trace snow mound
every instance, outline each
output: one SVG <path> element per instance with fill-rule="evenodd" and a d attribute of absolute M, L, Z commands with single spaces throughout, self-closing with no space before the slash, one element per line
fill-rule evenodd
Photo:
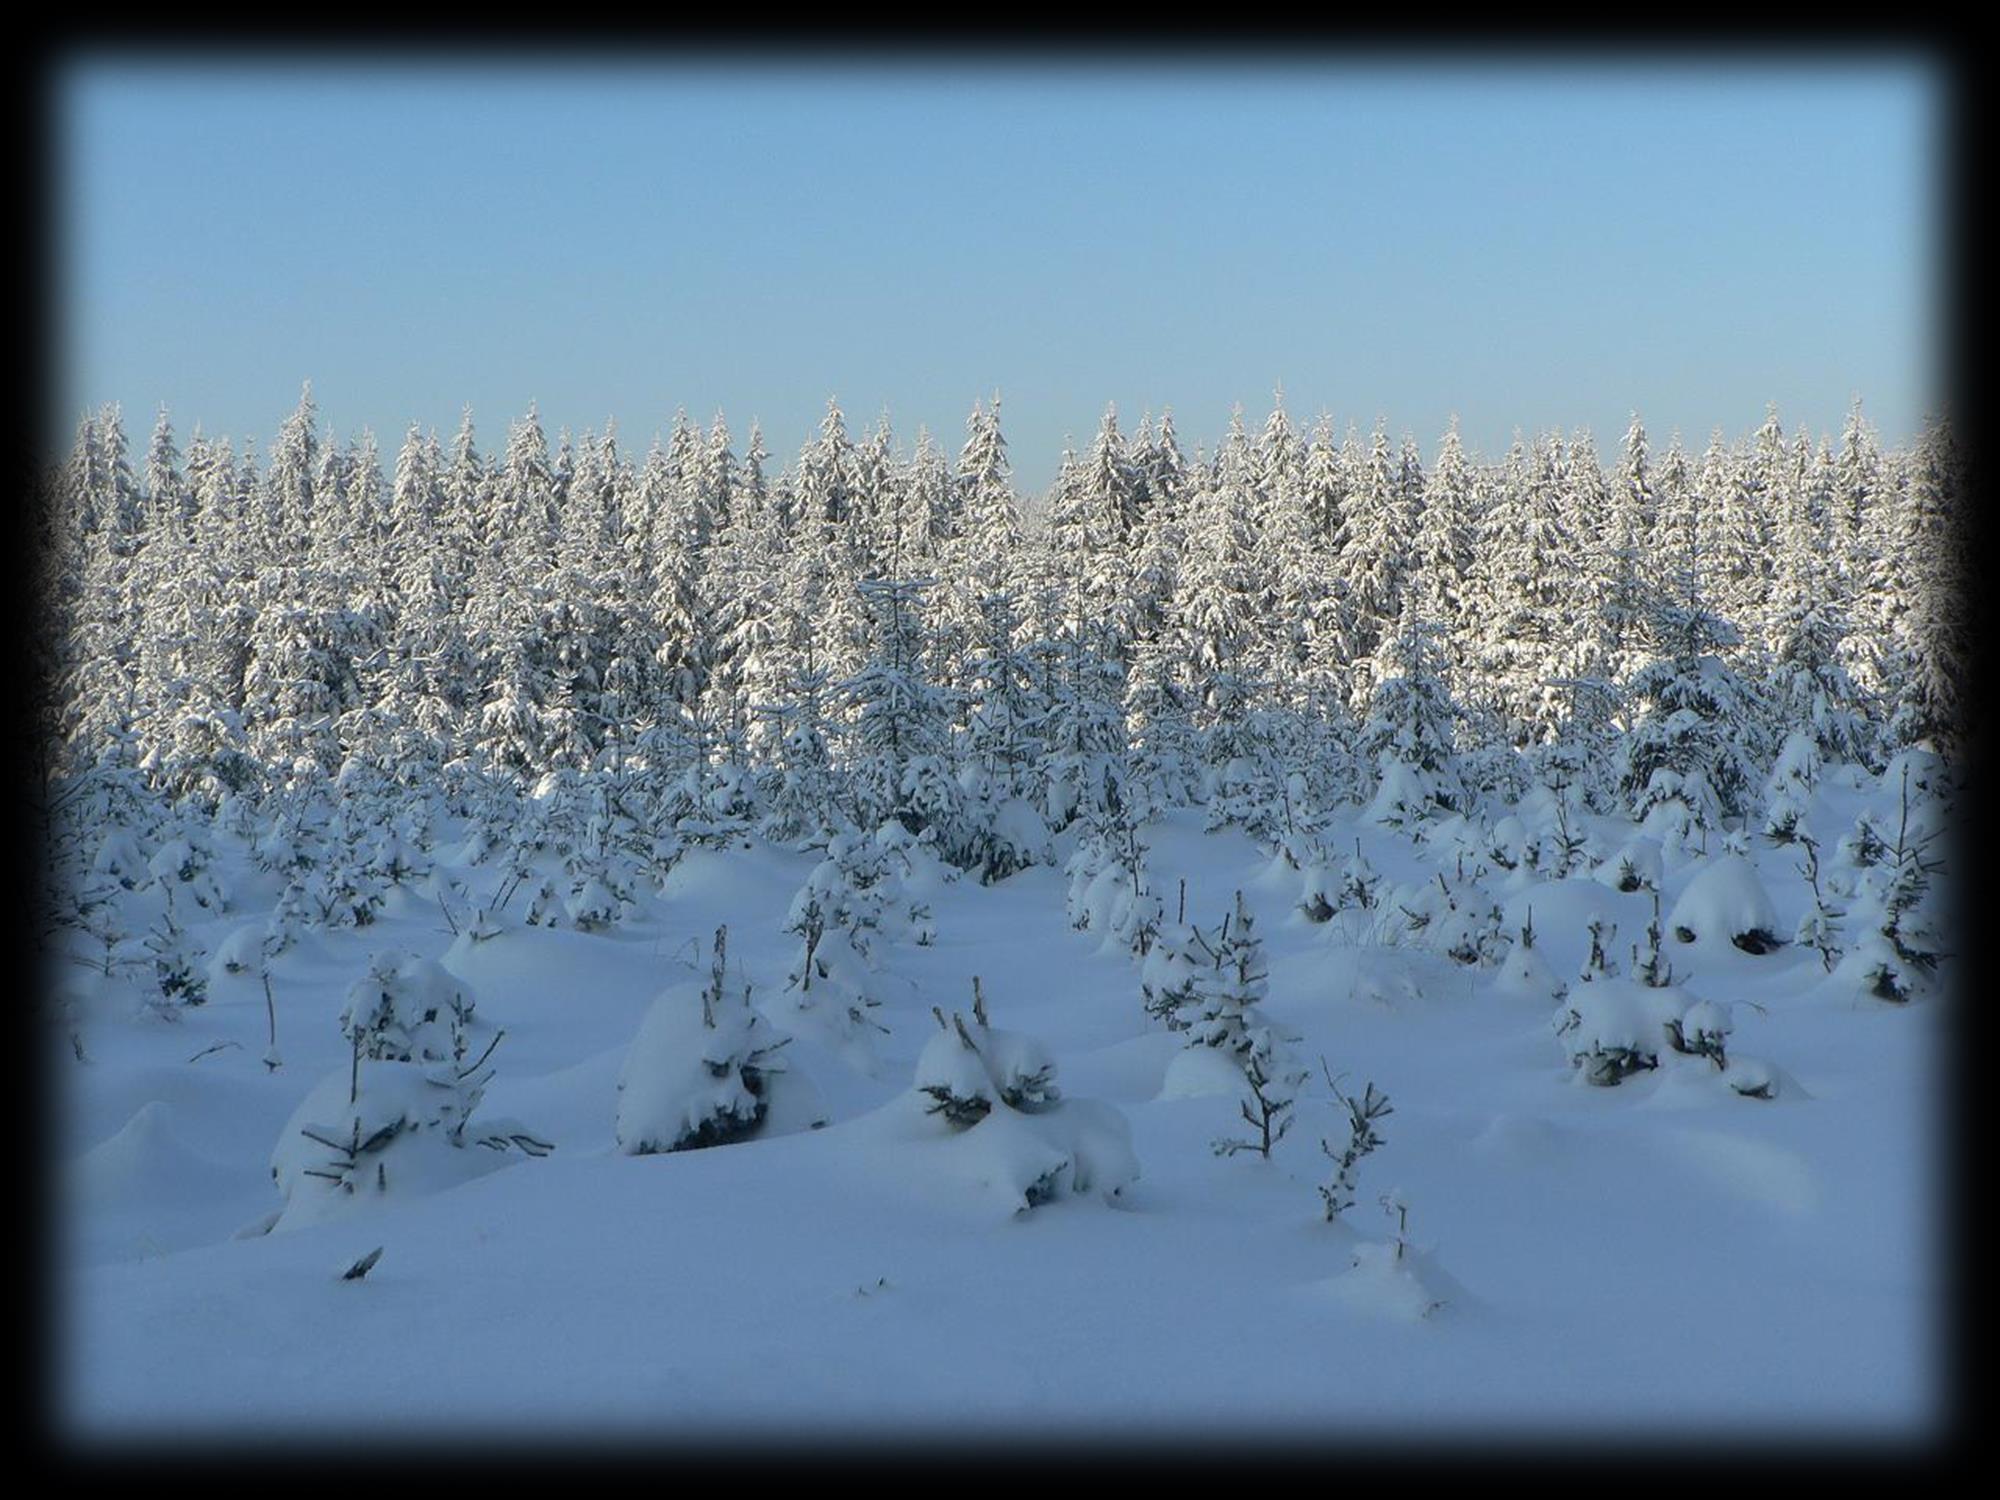
<path fill-rule="evenodd" d="M 1128 1123 L 1120 1110 L 1102 1101 L 1069 1099 L 1033 1115 L 1005 1107 L 992 1110 L 977 1124 L 961 1131 L 939 1124 L 944 1137 L 930 1143 L 934 1168 L 957 1185 L 971 1188 L 982 1203 L 1007 1215 L 1023 1215 L 1039 1205 L 1089 1193 L 1113 1205 L 1141 1174 Z"/>
<path fill-rule="evenodd" d="M 1168 1065 L 1158 1096 L 1162 1100 L 1208 1097 L 1230 1097 L 1249 1093 L 1244 1069 L 1233 1055 L 1221 1049 L 1203 1046 L 1182 1047 Z"/>
<path fill-rule="evenodd" d="M 1353 1248 L 1351 1269 L 1318 1285 L 1351 1310 L 1398 1322 L 1415 1322 L 1429 1319 L 1449 1308 L 1465 1305 L 1469 1300 L 1464 1288 L 1437 1264 L 1433 1255 L 1406 1243 L 1400 1247 L 1394 1242 L 1362 1241 Z"/>
<path fill-rule="evenodd" d="M 1695 875 L 1672 908 L 1667 926 L 1682 943 L 1728 941 L 1747 953 L 1762 954 L 1780 945 L 1778 920 L 1773 904 L 1750 861 L 1738 855 L 1725 855 L 1715 858 Z"/>

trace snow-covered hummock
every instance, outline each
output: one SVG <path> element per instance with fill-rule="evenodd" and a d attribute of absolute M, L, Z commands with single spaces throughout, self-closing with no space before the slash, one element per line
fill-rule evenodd
<path fill-rule="evenodd" d="M 469 986 L 436 960 L 407 953 L 374 954 L 363 977 L 350 988 L 339 1018 L 342 1031 L 351 1038 L 360 1037 L 364 1057 L 440 1062 L 453 1056 L 451 1028 L 454 1012 L 462 1022 L 471 1018 L 476 1004 Z"/>
<path fill-rule="evenodd" d="M 1440 1269 L 1431 1253 L 1407 1245 L 1399 1258 L 1395 1242 L 1361 1241 L 1352 1250 L 1350 1270 L 1324 1284 L 1330 1292 L 1351 1309 L 1398 1321 L 1415 1321 L 1429 1318 L 1467 1300 L 1455 1280 Z"/>
<path fill-rule="evenodd" d="M 1725 854 L 1711 859 L 1692 879 L 1673 906 L 1666 925 L 1669 932 L 1684 942 L 1731 942 L 1748 952 L 1763 952 L 1776 944 L 1780 926 L 1770 898 L 1750 861 L 1737 854 Z"/>
<path fill-rule="evenodd" d="M 1186 1046 L 1177 1051 L 1167 1066 L 1158 1097 L 1163 1100 L 1209 1097 L 1248 1097 L 1250 1091 L 1244 1067 L 1233 1053 L 1209 1046 Z"/>
<path fill-rule="evenodd" d="M 705 1021 L 702 984 L 686 980 L 661 992 L 650 1007 L 628 1052 L 617 1084 L 616 1135 L 620 1151 L 632 1156 L 724 1143 L 753 1131 L 763 1118 L 770 1077 L 779 1067 L 770 1054 L 780 1041 L 750 1005 L 725 998 L 711 1005 Z"/>

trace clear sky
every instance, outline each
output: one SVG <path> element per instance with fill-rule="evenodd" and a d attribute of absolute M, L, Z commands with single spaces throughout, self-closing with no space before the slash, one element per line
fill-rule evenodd
<path fill-rule="evenodd" d="M 1292 416 L 1416 434 L 1427 457 L 1453 411 L 1474 448 L 1497 455 L 1515 431 L 1588 425 L 1608 456 L 1636 407 L 1656 439 L 1751 431 L 1774 399 L 1788 430 L 1835 431 L 1855 393 L 1892 443 L 1936 406 L 1943 83 L 1921 62 L 1417 65 L 1370 62 L 953 65 L 934 59 L 547 66 L 139 62 L 77 57 L 56 87 L 57 444 L 84 408 L 120 401 L 136 449 L 165 401 L 178 429 L 269 439 L 310 377 L 323 419 L 343 437 L 372 427 L 389 462 L 412 419 L 448 437 L 469 402 L 487 452 L 534 400 L 552 437 L 617 419 L 623 447 L 640 453 L 681 405 L 704 423 L 720 408 L 741 445 L 755 415 L 777 460 L 789 461 L 836 394 L 857 434 L 887 407 L 905 444 L 926 424 L 955 455 L 972 401 L 998 388 L 1020 485 L 1046 485 L 1068 434 L 1087 445 L 1108 402 L 1126 425 L 1170 405 L 1186 448 L 1216 440 L 1237 402 L 1259 426 L 1281 381 Z"/>

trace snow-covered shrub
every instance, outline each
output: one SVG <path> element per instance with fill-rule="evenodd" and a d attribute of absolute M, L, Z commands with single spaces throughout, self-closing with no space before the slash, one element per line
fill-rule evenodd
<path fill-rule="evenodd" d="M 213 869 L 213 852 L 197 839 L 190 837 L 178 837 L 163 844 L 148 863 L 148 872 L 154 883 L 180 890 L 198 906 L 211 912 L 219 913 L 226 909 L 226 894 Z"/>
<path fill-rule="evenodd" d="M 368 868 L 378 879 L 393 886 L 407 885 L 431 871 L 432 865 L 422 852 L 393 825 L 385 825 L 376 838 L 369 855 Z"/>
<path fill-rule="evenodd" d="M 1032 1113 L 1054 1106 L 1061 1096 L 1054 1083 L 1055 1060 L 1038 1040 L 1019 1033 L 992 1028 L 987 1020 L 978 980 L 974 980 L 974 1024 L 969 1030 L 962 1016 L 954 1013 L 950 1022 L 934 1007 L 941 1033 L 928 1040 L 918 1059 L 915 1088 L 932 1099 L 929 1109 L 960 1129 L 977 1123 L 997 1105 Z"/>
<path fill-rule="evenodd" d="M 1709 1059 L 1719 1071 L 1727 1069 L 1726 1041 L 1734 1029 L 1731 1006 L 1725 1002 L 1698 1000 L 1680 1016 L 1665 1022 L 1668 1043 L 1677 1053 Z"/>
<path fill-rule="evenodd" d="M 748 987 L 734 991 L 725 980 L 726 928 L 718 928 L 714 941 L 712 973 L 706 985 L 683 983 L 668 987 L 655 999 L 626 1057 L 618 1085 L 616 1136 L 621 1152 L 636 1155 L 704 1148 L 739 1140 L 755 1131 L 765 1118 L 771 1079 L 782 1067 L 775 1053 L 784 1043 L 750 1004 Z"/>
<path fill-rule="evenodd" d="M 1067 882 L 1066 909 L 1071 926 L 1100 934 L 1105 944 L 1117 946 L 1140 958 L 1151 946 L 1163 916 L 1158 895 L 1146 888 L 1145 854 L 1147 850 L 1130 821 L 1115 817 L 1094 823 L 1083 836 L 1066 867 Z"/>
<path fill-rule="evenodd" d="M 564 901 L 564 908 L 571 922 L 579 931 L 594 932 L 606 930 L 616 922 L 623 908 L 623 900 L 600 875 L 591 874 L 583 877 Z"/>
<path fill-rule="evenodd" d="M 1020 1213 L 1069 1193 L 1093 1192 L 1110 1203 L 1140 1175 L 1128 1125 L 1120 1111 L 1099 1101 L 1063 1098 L 1055 1083 L 1054 1059 L 1036 1039 L 990 1026 L 976 984 L 973 1022 L 934 1010 L 940 1029 L 919 1054 L 914 1089 L 928 1101 L 923 1110 L 955 1135 L 960 1167 Z"/>
<path fill-rule="evenodd" d="M 1585 925 L 1589 939 L 1589 948 L 1579 973 L 1579 979 L 1584 982 L 1593 982 L 1599 978 L 1616 976 L 1617 964 L 1608 956 L 1607 945 L 1616 940 L 1616 923 L 1607 923 L 1601 915 L 1593 915 Z"/>
<path fill-rule="evenodd" d="M 1795 841 L 1804 849 L 1804 860 L 1798 868 L 1800 874 L 1807 882 L 1812 894 L 1812 904 L 1802 915 L 1794 934 L 1794 941 L 1819 953 L 1824 970 L 1831 974 L 1841 950 L 1842 913 L 1830 904 L 1820 881 L 1819 846 L 1810 836 L 1800 835 Z"/>
<path fill-rule="evenodd" d="M 1240 1070 L 1250 1098 L 1241 1101 L 1242 1116 L 1258 1133 L 1255 1140 L 1219 1139 L 1212 1144 L 1219 1155 L 1254 1149 L 1264 1157 L 1289 1128 L 1289 1116 L 1306 1074 L 1287 1050 L 1287 1039 L 1262 1015 L 1259 1005 L 1267 989 L 1267 972 L 1262 943 L 1241 892 L 1237 891 L 1233 910 L 1223 921 L 1214 940 L 1199 943 L 1213 955 L 1212 962 L 1198 968 L 1176 1018 L 1188 1049 L 1170 1067 L 1165 1088 L 1170 1094 L 1177 1091 L 1176 1069 L 1203 1068 L 1210 1056 L 1228 1057 Z"/>
<path fill-rule="evenodd" d="M 385 952 L 371 956 L 366 974 L 350 988 L 339 1019 L 343 1033 L 362 1058 L 437 1063 L 453 1056 L 456 1035 L 473 1019 L 476 1004 L 469 986 L 434 960 L 407 953 Z"/>
<path fill-rule="evenodd" d="M 362 927 L 372 925 L 385 902 L 381 877 L 357 856 L 344 849 L 336 849 L 314 873 L 306 888 L 312 919 L 320 925 L 331 928 Z"/>
<path fill-rule="evenodd" d="M 465 1024 L 454 1021 L 451 1051 L 435 1061 L 355 1058 L 322 1079 L 289 1118 L 271 1158 L 271 1174 L 285 1202 L 270 1222 L 271 1229 L 301 1227 L 341 1216 L 385 1197 L 438 1191 L 502 1165 L 502 1153 L 513 1148 L 533 1157 L 547 1154 L 553 1146 L 513 1119 L 473 1119 L 494 1072 L 488 1061 L 500 1034 L 475 1058 L 469 1053 Z"/>
<path fill-rule="evenodd" d="M 1882 1000 L 1901 1004 L 1932 989 L 1943 952 L 1943 915 L 1938 911 L 1933 878 L 1944 865 L 1932 852 L 1938 833 L 1927 821 L 1916 825 L 1925 831 L 1913 834 L 1907 796 L 1895 842 L 1861 873 L 1848 916 L 1858 940 L 1835 972 L 1850 977 L 1864 992 Z"/>
<path fill-rule="evenodd" d="M 885 1030 L 867 1014 L 882 1003 L 886 951 L 897 941 L 929 942 L 934 936 L 929 905 L 911 894 L 905 872 L 921 881 L 932 873 L 922 866 L 928 851 L 891 819 L 881 840 L 850 834 L 837 835 L 792 901 L 785 928 L 801 942 L 789 972 L 787 993 L 795 1012 L 832 1023 L 837 1040 L 856 1043 L 866 1029 Z"/>
<path fill-rule="evenodd" d="M 100 842 L 91 866 L 91 873 L 102 881 L 112 881 L 125 890 L 133 890 L 151 881 L 152 877 L 148 862 L 141 852 L 137 839 L 128 831 L 114 827 Z"/>
<path fill-rule="evenodd" d="M 1795 731 L 1785 738 L 1764 789 L 1763 835 L 1775 843 L 1790 843 L 1801 834 L 1801 821 L 1812 806 L 1813 794 L 1821 773 L 1819 746 L 1810 733 Z"/>
<path fill-rule="evenodd" d="M 1661 1052 L 1671 1046 L 1669 1028 L 1678 1025 L 1695 1001 L 1679 987 L 1651 987 L 1630 981 L 1606 978 L 1573 987 L 1566 996 L 1567 1006 L 1559 1012 L 1553 1025 L 1571 1064 L 1588 1083 L 1609 1087 L 1636 1073 L 1659 1068 Z"/>

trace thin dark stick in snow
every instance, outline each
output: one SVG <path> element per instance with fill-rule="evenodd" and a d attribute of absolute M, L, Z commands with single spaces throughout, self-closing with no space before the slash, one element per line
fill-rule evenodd
<path fill-rule="evenodd" d="M 271 1056 L 276 1056 L 275 1006 L 268 973 L 260 975 L 267 1001 L 267 1015 L 269 1031 L 269 1041 Z M 267 1065 L 275 1069 L 275 1063 L 269 1063 L 267 1058 Z"/>
<path fill-rule="evenodd" d="M 384 1248 L 379 1246 L 352 1263 L 341 1273 L 340 1280 L 362 1280 L 379 1260 Z"/>

